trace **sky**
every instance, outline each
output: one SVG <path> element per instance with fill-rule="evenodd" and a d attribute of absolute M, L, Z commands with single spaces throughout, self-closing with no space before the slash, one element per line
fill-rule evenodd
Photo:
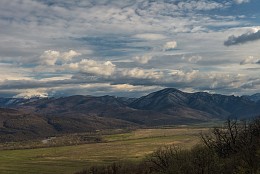
<path fill-rule="evenodd" d="M 228 95 L 249 95 L 260 92 L 260 0 L 255 0 L 118 0 L 0 0 L 0 97 L 22 97 L 45 96 L 52 97 L 76 95 L 111 95 L 131 97 L 138 97 L 160 89 L 171 87 L 188 92 L 204 91 L 211 93 L 218 93 Z"/>

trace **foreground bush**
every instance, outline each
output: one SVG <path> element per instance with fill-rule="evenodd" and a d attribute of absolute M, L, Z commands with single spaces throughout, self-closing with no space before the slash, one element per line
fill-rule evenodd
<path fill-rule="evenodd" d="M 250 122 L 244 121 L 231 120 L 227 120 L 226 125 L 222 128 L 215 128 L 210 135 L 202 135 L 203 142 L 208 148 L 212 150 L 219 156 L 226 166 L 227 170 L 231 168 L 234 169 L 229 172 L 237 173 L 247 173 L 252 174 L 259 173 L 260 155 L 260 116 L 254 120 Z"/>
<path fill-rule="evenodd" d="M 213 173 L 219 174 L 221 170 L 218 162 L 218 158 L 214 152 L 204 146 L 197 146 L 190 150 L 183 150 L 177 147 L 172 145 L 173 146 L 165 146 L 157 150 L 150 155 L 146 157 L 147 158 L 138 164 L 129 162 L 127 163 L 114 163 L 110 165 L 104 166 L 94 166 L 81 172 L 76 174 L 163 174 L 161 173 L 170 174 L 189 174 L 191 173 L 196 174 Z"/>
<path fill-rule="evenodd" d="M 81 172 L 75 173 L 76 174 L 151 174 L 152 172 L 149 168 L 145 163 L 140 163 L 138 164 L 130 162 L 118 162 L 110 165 L 104 166 L 92 166 L 92 167 Z"/>
<path fill-rule="evenodd" d="M 219 174 L 220 172 L 219 160 L 216 154 L 212 151 L 204 146 L 197 146 L 193 148 L 190 150 L 183 150 L 175 146 L 168 146 L 166 147 L 160 148 L 160 149 L 156 151 L 149 157 L 148 158 L 149 165 L 152 170 L 156 173 L 175 174 L 189 174 L 191 173 L 198 174 L 210 173 L 215 174 L 213 173 Z"/>

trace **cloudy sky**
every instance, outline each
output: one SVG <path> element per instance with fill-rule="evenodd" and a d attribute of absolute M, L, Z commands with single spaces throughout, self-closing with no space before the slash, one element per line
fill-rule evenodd
<path fill-rule="evenodd" d="M 65 96 L 78 94 L 87 95 L 111 95 L 137 97 L 166 87 L 172 87 L 189 92 L 200 91 L 233 95 L 251 94 L 260 92 L 260 0 L 122 0 L 0 0 L 0 97 L 18 97 L 39 95 L 44 96 Z"/>

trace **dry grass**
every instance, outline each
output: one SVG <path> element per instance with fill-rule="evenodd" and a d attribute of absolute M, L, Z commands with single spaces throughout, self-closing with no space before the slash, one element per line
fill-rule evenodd
<path fill-rule="evenodd" d="M 59 173 L 72 173 L 93 164 L 106 164 L 118 161 L 128 160 L 137 161 L 143 159 L 144 156 L 150 153 L 159 147 L 166 144 L 175 144 L 180 146 L 183 148 L 189 148 L 199 142 L 198 134 L 202 131 L 208 130 L 206 128 L 171 128 L 167 129 L 141 129 L 128 133 L 109 135 L 103 137 L 108 142 L 104 143 L 89 144 L 73 146 L 57 147 L 36 149 L 18 150 L 10 150 L 0 151 L 0 171 L 4 174 L 13 174 L 17 173 L 22 174 L 39 173 L 37 174 Z"/>

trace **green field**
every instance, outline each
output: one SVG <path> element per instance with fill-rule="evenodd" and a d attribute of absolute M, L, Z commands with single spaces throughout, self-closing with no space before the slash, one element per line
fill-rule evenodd
<path fill-rule="evenodd" d="M 189 148 L 198 143 L 199 143 L 199 133 L 202 131 L 207 131 L 208 128 L 184 127 L 182 128 L 148 129 L 140 129 L 127 133 L 108 135 L 104 135 L 103 138 L 106 142 L 101 143 L 78 145 L 74 146 L 56 147 L 35 149 L 15 150 L 4 150 L 0 151 L 0 174 L 51 174 L 55 173 L 62 174 L 71 174 L 77 171 L 79 171 L 94 164 L 106 164 L 118 161 L 123 161 L 127 160 L 136 161 L 143 159 L 145 155 L 149 154 L 162 145 L 173 144 L 178 145 L 183 148 Z"/>

